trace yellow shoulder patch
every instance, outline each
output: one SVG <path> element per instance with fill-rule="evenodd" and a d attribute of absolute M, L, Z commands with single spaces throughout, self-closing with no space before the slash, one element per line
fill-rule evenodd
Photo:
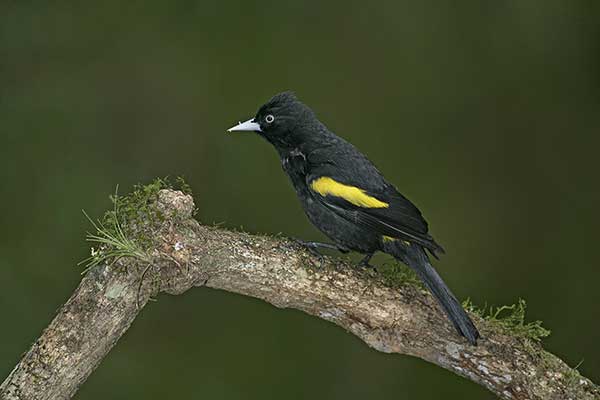
<path fill-rule="evenodd" d="M 367 208 L 388 208 L 389 204 L 369 195 L 362 189 L 352 186 L 340 183 L 329 177 L 321 177 L 311 182 L 311 188 L 316 192 L 324 196 L 330 195 L 342 198 L 351 203 L 357 206 Z"/>

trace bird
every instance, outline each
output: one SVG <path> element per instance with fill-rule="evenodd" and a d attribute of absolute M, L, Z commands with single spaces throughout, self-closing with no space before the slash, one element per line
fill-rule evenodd
<path fill-rule="evenodd" d="M 464 336 L 469 343 L 476 346 L 480 334 L 471 319 L 432 265 L 429 256 L 437 257 L 445 251 L 428 232 L 428 225 L 419 209 L 388 182 L 372 162 L 351 143 L 333 133 L 319 120 L 313 110 L 298 99 L 294 92 L 286 91 L 277 94 L 260 107 L 254 117 L 230 128 L 226 132 L 254 132 L 271 144 L 277 151 L 283 169 L 288 176 L 310 222 L 328 237 L 333 243 L 302 241 L 304 245 L 315 252 L 323 248 L 339 250 L 344 253 L 351 251 L 365 254 L 359 264 L 368 267 L 373 253 L 380 252 L 389 254 L 412 269 L 430 291 L 460 335 Z"/>

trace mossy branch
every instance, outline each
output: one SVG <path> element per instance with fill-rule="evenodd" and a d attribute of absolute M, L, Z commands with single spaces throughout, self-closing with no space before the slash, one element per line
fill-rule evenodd
<path fill-rule="evenodd" d="M 525 302 L 487 310 L 476 310 L 470 303 L 466 304 L 483 337 L 477 347 L 471 346 L 456 334 L 432 298 L 405 268 L 395 265 L 386 266 L 378 275 L 359 270 L 343 260 L 326 258 L 322 264 L 292 241 L 225 230 L 201 225 L 193 219 L 194 204 L 191 196 L 170 189 L 165 180 L 159 180 L 148 186 L 138 187 L 128 196 L 113 196 L 114 208 L 99 221 L 93 223 L 95 231 L 87 237 L 97 245 L 86 263 L 89 268 L 78 288 L 0 387 L 0 399 L 69 399 L 129 327 L 148 300 L 160 293 L 179 294 L 193 287 L 205 286 L 260 298 L 278 307 L 297 309 L 339 325 L 378 351 L 417 356 L 484 386 L 503 399 L 600 399 L 600 388 L 555 356 L 542 349 L 540 339 L 550 333 L 539 322 L 525 323 Z"/>

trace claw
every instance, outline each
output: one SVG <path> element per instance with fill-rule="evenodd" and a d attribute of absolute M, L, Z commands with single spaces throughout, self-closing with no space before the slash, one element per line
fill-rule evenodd
<path fill-rule="evenodd" d="M 323 254 L 318 250 L 320 247 L 331 248 L 335 247 L 333 245 L 329 245 L 322 243 L 315 242 L 305 241 L 298 239 L 293 239 L 294 242 L 298 244 L 304 248 L 319 260 L 320 267 L 323 264 L 325 259 Z"/>
<path fill-rule="evenodd" d="M 376 267 L 370 264 L 369 263 L 369 262 L 373 256 L 373 253 L 372 253 L 365 255 L 365 257 L 363 259 L 359 261 L 358 266 L 365 268 L 371 268 L 376 271 Z"/>

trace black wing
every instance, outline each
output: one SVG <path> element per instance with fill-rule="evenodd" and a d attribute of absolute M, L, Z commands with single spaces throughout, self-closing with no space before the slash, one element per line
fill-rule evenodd
<path fill-rule="evenodd" d="M 337 214 L 350 221 L 381 236 L 387 236 L 420 244 L 431 251 L 434 256 L 443 250 L 428 233 L 428 225 L 418 208 L 396 190 L 391 184 L 387 183 L 375 166 L 363 155 L 353 148 L 349 150 L 352 154 L 337 154 L 338 157 L 331 158 L 331 151 L 325 152 L 329 159 L 324 159 L 317 154 L 312 154 L 309 158 L 309 169 L 307 177 L 307 185 L 315 199 Z M 328 178 L 341 185 L 338 190 L 334 190 L 335 184 L 328 180 L 330 190 L 326 191 L 322 190 L 315 183 L 321 178 Z"/>

